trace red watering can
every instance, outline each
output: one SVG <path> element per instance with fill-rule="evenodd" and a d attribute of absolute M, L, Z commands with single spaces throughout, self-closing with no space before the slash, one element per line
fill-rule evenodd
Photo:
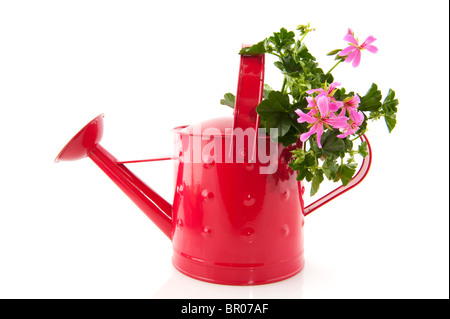
<path fill-rule="evenodd" d="M 371 161 L 371 149 L 366 137 L 362 136 L 362 140 L 367 142 L 369 154 L 364 160 L 360 170 L 346 187 L 340 187 L 305 208 L 302 196 L 305 189 L 296 179 L 296 173 L 289 166 L 291 150 L 301 146 L 300 142 L 288 147 L 277 144 L 265 133 L 258 133 L 259 121 L 256 108 L 262 98 L 264 75 L 264 55 L 252 56 L 241 56 L 239 76 L 234 117 L 213 119 L 196 125 L 175 128 L 175 156 L 142 161 L 165 160 L 174 160 L 176 181 L 173 204 L 169 203 L 133 174 L 125 165 L 136 161 L 120 162 L 99 144 L 103 131 L 103 114 L 93 120 L 76 135 L 59 154 L 55 161 L 69 161 L 88 157 L 96 163 L 162 231 L 173 243 L 173 264 L 180 272 L 197 279 L 218 284 L 241 285 L 265 284 L 282 280 L 299 273 L 304 265 L 303 242 L 303 225 L 305 216 L 360 183 L 368 173 Z"/>

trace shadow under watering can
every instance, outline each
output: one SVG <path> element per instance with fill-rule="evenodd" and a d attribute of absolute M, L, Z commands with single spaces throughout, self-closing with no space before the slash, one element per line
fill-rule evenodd
<path fill-rule="evenodd" d="M 241 56 L 234 116 L 214 119 L 195 125 L 174 128 L 175 148 L 174 155 L 165 158 L 120 162 L 99 144 L 103 133 L 103 115 L 98 116 L 80 131 L 59 154 L 55 161 L 70 161 L 88 157 L 96 163 L 162 231 L 173 243 L 173 266 L 188 276 L 207 282 L 232 285 L 252 285 L 276 282 L 290 277 L 300 272 L 304 265 L 303 236 L 304 217 L 313 211 L 360 183 L 368 173 L 371 162 L 371 148 L 364 134 L 361 139 L 367 142 L 369 154 L 364 160 L 360 170 L 346 187 L 340 187 L 305 208 L 303 200 L 304 186 L 296 178 L 297 174 L 289 166 L 291 150 L 301 147 L 301 142 L 287 147 L 272 142 L 268 134 L 258 134 L 259 120 L 256 108 L 262 98 L 264 75 L 264 55 L 250 56 Z M 132 173 L 124 164 L 173 159 L 175 168 L 175 187 L 173 204 L 169 203 Z M 244 133 L 244 139 L 240 139 L 236 132 Z"/>

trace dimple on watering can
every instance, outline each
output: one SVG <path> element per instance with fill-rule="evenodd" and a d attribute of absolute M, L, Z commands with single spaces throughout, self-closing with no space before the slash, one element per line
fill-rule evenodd
<path fill-rule="evenodd" d="M 302 197 L 305 188 L 302 183 L 296 180 L 296 174 L 289 166 L 291 150 L 301 146 L 301 142 L 287 147 L 272 142 L 270 135 L 258 133 L 259 121 L 256 108 L 262 98 L 264 74 L 264 55 L 251 56 L 241 56 L 238 84 L 234 117 L 213 119 L 196 125 L 174 128 L 175 142 L 175 152 L 173 156 L 148 160 L 120 162 L 99 144 L 103 131 L 103 114 L 93 120 L 76 135 L 59 154 L 55 161 L 76 160 L 85 157 L 91 158 L 162 231 L 173 243 L 173 265 L 182 273 L 200 280 L 221 284 L 240 285 L 264 284 L 279 281 L 297 274 L 304 267 L 303 242 L 303 232 L 304 216 L 360 183 L 369 171 L 371 160 L 371 149 L 368 143 L 369 154 L 364 160 L 359 171 L 346 187 L 341 186 L 305 208 Z M 173 204 L 169 203 L 132 173 L 124 164 L 155 160 L 175 160 L 175 187 Z M 368 142 L 362 135 L 361 140 Z"/>

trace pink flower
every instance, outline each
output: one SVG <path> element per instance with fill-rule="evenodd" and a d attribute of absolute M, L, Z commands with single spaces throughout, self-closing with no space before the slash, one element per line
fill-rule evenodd
<path fill-rule="evenodd" d="M 330 109 L 330 105 L 332 109 L 334 109 L 333 105 L 330 101 L 330 97 L 326 96 L 320 96 L 317 100 L 317 109 L 312 110 L 306 114 L 299 109 L 295 111 L 299 116 L 298 122 L 302 123 L 306 122 L 311 124 L 307 127 L 311 129 L 307 133 L 301 134 L 300 139 L 304 143 L 311 135 L 316 134 L 317 136 L 317 141 L 319 148 L 322 148 L 321 142 L 321 138 L 324 130 L 324 126 L 330 129 L 335 128 L 339 129 L 344 128 L 348 125 L 348 118 L 342 115 L 336 116 Z"/>
<path fill-rule="evenodd" d="M 350 114 L 350 119 L 344 127 L 340 128 L 340 130 L 342 134 L 336 136 L 339 138 L 344 138 L 350 135 L 354 134 L 359 130 L 359 126 L 363 123 L 364 119 L 364 114 L 360 111 L 351 111 Z"/>
<path fill-rule="evenodd" d="M 316 114 L 319 112 L 319 108 L 317 103 L 318 99 L 321 96 L 319 96 L 315 98 L 311 97 L 306 97 L 307 102 L 308 100 L 308 106 L 305 108 L 311 110 L 308 114 Z M 339 110 L 344 105 L 343 102 L 339 101 L 335 102 L 330 100 L 329 104 L 328 105 L 328 111 L 331 112 L 335 112 Z"/>
<path fill-rule="evenodd" d="M 324 95 L 332 97 L 334 91 L 336 88 L 337 87 L 341 85 L 341 84 L 337 82 L 332 82 L 328 88 L 326 83 L 323 89 L 312 89 L 305 92 L 310 95 L 316 92 L 320 92 L 321 93 L 317 96 Z"/>
<path fill-rule="evenodd" d="M 358 95 L 354 95 L 353 97 L 346 97 L 348 98 L 344 99 L 342 109 L 346 111 L 350 114 L 354 111 L 357 111 L 360 101 L 360 99 Z M 343 112 L 345 113 L 341 115 L 345 115 L 347 113 Z"/>
<path fill-rule="evenodd" d="M 315 114 L 320 110 L 317 103 L 318 98 L 324 96 L 329 98 L 328 111 L 331 112 L 337 112 L 340 108 L 344 106 L 344 103 L 340 101 L 336 101 L 332 96 L 336 87 L 340 85 L 340 83 L 334 82 L 328 88 L 325 83 L 324 89 L 320 88 L 321 89 L 312 89 L 305 92 L 309 94 L 313 94 L 318 91 L 320 93 L 315 97 L 306 97 L 308 104 L 307 109 L 312 110 L 312 113 Z"/>
<path fill-rule="evenodd" d="M 375 46 L 371 45 L 376 39 L 372 36 L 367 37 L 367 39 L 359 46 L 359 40 L 355 39 L 353 31 L 349 27 L 347 35 L 343 39 L 348 42 L 349 46 L 341 51 L 339 52 L 339 56 L 344 57 L 346 56 L 345 62 L 349 63 L 353 61 L 352 66 L 355 67 L 359 66 L 361 58 L 361 51 L 365 49 L 372 53 L 377 53 L 379 49 Z"/>

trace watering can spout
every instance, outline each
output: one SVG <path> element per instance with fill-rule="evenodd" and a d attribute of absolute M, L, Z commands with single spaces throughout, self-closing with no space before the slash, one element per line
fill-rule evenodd
<path fill-rule="evenodd" d="M 64 148 L 56 158 L 54 162 L 77 160 L 88 156 L 106 174 L 163 232 L 170 240 L 172 237 L 172 205 L 159 195 L 136 176 L 123 164 L 117 161 L 118 160 L 99 144 L 103 133 L 103 115 L 100 115 L 83 128 Z"/>

